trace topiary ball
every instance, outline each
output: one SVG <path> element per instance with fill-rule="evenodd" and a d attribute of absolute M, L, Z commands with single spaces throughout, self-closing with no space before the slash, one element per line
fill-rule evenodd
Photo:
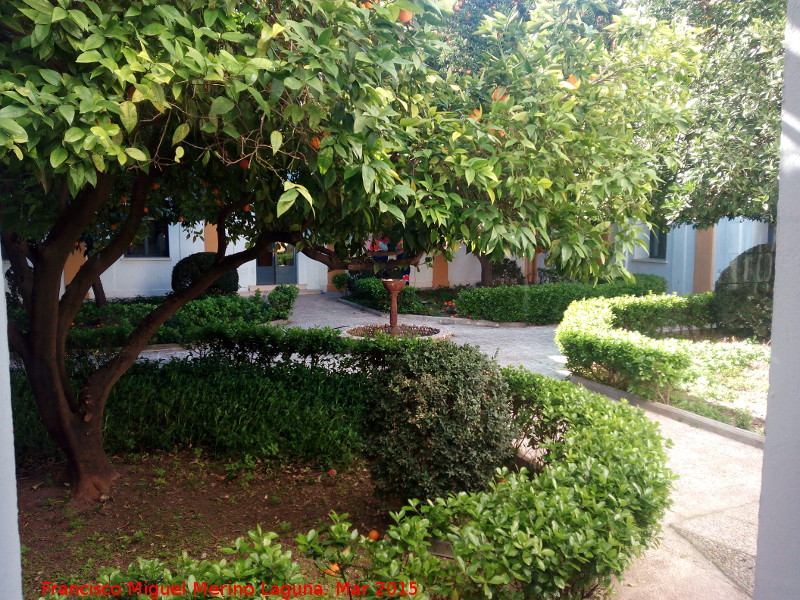
<path fill-rule="evenodd" d="M 185 289 L 211 268 L 217 254 L 213 252 L 200 252 L 188 256 L 179 261 L 174 267 L 172 273 L 172 289 L 176 292 Z M 238 272 L 234 269 L 223 274 L 205 290 L 204 295 L 232 295 L 237 293 L 239 288 L 239 279 Z"/>

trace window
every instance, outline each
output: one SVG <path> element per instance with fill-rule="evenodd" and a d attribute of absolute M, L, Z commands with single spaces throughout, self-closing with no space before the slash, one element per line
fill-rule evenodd
<path fill-rule="evenodd" d="M 132 245 L 125 254 L 129 257 L 169 257 L 169 243 L 168 226 L 167 222 L 151 220 L 147 222 L 148 230 L 147 234 L 140 243 Z"/>
<path fill-rule="evenodd" d="M 655 228 L 650 231 L 649 244 L 649 258 L 658 259 L 666 259 L 667 247 L 667 237 L 668 233 L 666 229 Z"/>

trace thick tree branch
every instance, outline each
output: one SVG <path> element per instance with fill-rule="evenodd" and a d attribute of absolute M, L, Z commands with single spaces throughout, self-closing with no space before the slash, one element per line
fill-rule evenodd
<path fill-rule="evenodd" d="M 302 253 L 311 258 L 326 265 L 331 269 L 337 270 L 341 269 L 346 270 L 366 270 L 371 269 L 376 264 L 372 257 L 387 257 L 397 254 L 393 252 L 370 252 L 363 256 L 355 258 L 343 258 L 330 249 L 320 246 L 313 247 L 304 247 Z M 422 259 L 425 253 L 420 253 L 415 255 L 391 259 L 384 263 L 380 263 L 381 267 L 389 269 L 394 267 L 407 266 L 417 266 Z"/>

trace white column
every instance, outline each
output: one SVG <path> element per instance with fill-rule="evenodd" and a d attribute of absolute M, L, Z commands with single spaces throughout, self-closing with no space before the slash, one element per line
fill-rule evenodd
<path fill-rule="evenodd" d="M 800 340 L 800 320 L 797 313 L 800 302 L 800 162 L 800 0 L 790 0 L 788 4 L 781 149 L 780 192 L 778 207 L 777 248 L 772 347 L 766 438 L 763 469 L 755 587 L 755 600 L 770 600 L 798 598 L 798 575 L 800 571 L 800 356 L 797 351 Z"/>
<path fill-rule="evenodd" d="M 21 568 L 17 505 L 16 481 L 10 395 L 9 368 L 9 356 L 6 332 L 7 326 L 5 294 L 0 285 L 0 351 L 0 483 L 0 538 L 0 579 L 3 597 L 7 597 L 11 600 L 22 600 Z"/>

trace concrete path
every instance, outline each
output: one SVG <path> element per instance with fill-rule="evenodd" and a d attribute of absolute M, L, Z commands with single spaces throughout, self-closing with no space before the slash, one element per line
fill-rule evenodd
<path fill-rule="evenodd" d="M 693 427 L 654 413 L 646 414 L 661 425 L 662 434 L 673 441 L 669 466 L 678 475 L 672 497 L 674 503 L 663 524 L 664 529 L 660 545 L 637 560 L 617 587 L 617 598 L 624 600 L 746 600 L 752 596 L 755 560 L 762 450 Z M 537 327 L 484 327 L 460 324 L 446 324 L 445 328 L 453 330 L 453 342 L 476 345 L 503 365 L 521 365 L 535 372 L 558 378 L 566 377 L 565 362 L 553 339 L 555 326 Z M 343 329 L 359 325 L 386 322 L 382 318 L 338 302 L 339 293 L 299 297 L 289 324 L 305 328 L 326 326 Z M 440 319 L 401 314 L 400 322 L 438 326 Z"/>

